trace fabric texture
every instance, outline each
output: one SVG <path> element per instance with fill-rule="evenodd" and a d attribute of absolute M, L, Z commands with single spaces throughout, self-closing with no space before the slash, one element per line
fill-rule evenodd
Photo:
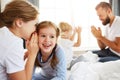
<path fill-rule="evenodd" d="M 41 69 L 40 72 L 36 73 L 33 74 L 33 76 L 32 80 L 66 80 L 66 71 L 67 73 L 66 66 L 66 62 L 64 52 L 61 47 L 57 45 L 56 50 L 55 48 L 55 53 L 54 53 L 57 57 L 59 62 L 55 68 L 54 70 L 50 65 L 50 61 L 53 56 L 53 52 L 52 54 L 49 58 L 47 62 L 41 62 L 40 57 L 41 59 L 41 55 L 37 55 L 39 56 L 37 57 L 39 61 L 39 63 L 40 63 L 42 67 L 39 68 Z"/>
<path fill-rule="evenodd" d="M 115 18 L 112 24 L 111 23 L 111 27 L 109 23 L 106 27 L 105 34 L 105 38 L 106 38 L 111 41 L 115 41 L 116 37 L 120 37 L 120 26 L 119 28 L 120 24 L 120 17 L 116 16 L 115 17 Z M 98 61 L 103 62 L 112 61 L 120 59 L 120 53 L 119 53 L 115 51 L 109 47 L 104 48 L 106 49 L 95 51 L 92 52 L 99 55 L 98 56 L 100 57 L 100 60 Z"/>
<path fill-rule="evenodd" d="M 4 28 L 0 28 L 0 40 L 1 38 L 0 43 L 0 80 L 8 80 L 7 78 L 7 74 L 13 73 L 19 71 L 24 70 L 24 62 L 23 58 L 24 54 L 23 41 L 22 39 L 16 36 L 12 33 L 11 33 L 7 27 L 2 27 Z"/>
<path fill-rule="evenodd" d="M 73 60 L 73 49 L 72 49 L 74 44 L 73 41 L 72 41 L 68 39 L 64 39 L 60 38 L 58 42 L 59 42 L 59 46 L 60 44 L 65 52 L 65 55 L 67 63 L 67 68 L 69 68 L 72 60 Z"/>
<path fill-rule="evenodd" d="M 116 16 L 115 17 L 115 18 L 111 26 L 108 24 L 106 27 L 105 36 L 108 40 L 113 41 L 114 41 L 116 37 L 120 37 L 120 17 Z M 120 56 L 120 53 L 119 53 L 115 51 L 110 48 L 111 51 L 116 54 Z M 109 28 L 109 26 L 110 26 L 110 27 Z"/>

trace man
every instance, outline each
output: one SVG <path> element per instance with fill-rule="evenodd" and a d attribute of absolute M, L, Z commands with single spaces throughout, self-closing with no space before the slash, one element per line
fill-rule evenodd
<path fill-rule="evenodd" d="M 94 35 L 97 40 L 99 46 L 101 50 L 99 51 L 94 51 L 92 52 L 98 54 L 98 55 L 100 58 L 100 60 L 98 61 L 102 62 L 111 61 L 120 59 L 120 17 L 116 16 L 112 13 L 112 9 L 110 4 L 106 2 L 101 2 L 96 6 L 96 10 L 97 14 L 103 25 L 107 25 L 106 26 L 105 36 L 102 35 L 102 32 L 100 28 L 96 29 L 98 28 L 95 28 L 95 26 L 92 26 L 91 29 L 92 34 Z"/>

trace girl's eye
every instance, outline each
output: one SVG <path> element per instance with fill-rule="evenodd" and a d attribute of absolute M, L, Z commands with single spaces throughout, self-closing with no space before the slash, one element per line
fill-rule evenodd
<path fill-rule="evenodd" d="M 45 35 L 41 35 L 41 37 L 45 37 Z"/>
<path fill-rule="evenodd" d="M 51 36 L 51 38 L 54 38 L 54 36 Z"/>

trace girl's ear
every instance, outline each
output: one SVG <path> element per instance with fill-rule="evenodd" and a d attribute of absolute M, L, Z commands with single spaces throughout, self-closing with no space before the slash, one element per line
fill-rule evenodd
<path fill-rule="evenodd" d="M 19 19 L 16 19 L 13 24 L 13 25 L 18 27 L 22 27 L 23 23 L 23 21 L 20 17 Z"/>

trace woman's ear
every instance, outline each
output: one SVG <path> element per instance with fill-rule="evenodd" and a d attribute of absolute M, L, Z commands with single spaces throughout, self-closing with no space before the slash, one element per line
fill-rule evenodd
<path fill-rule="evenodd" d="M 13 25 L 18 27 L 22 27 L 23 23 L 23 21 L 20 17 L 19 19 L 16 19 L 13 24 Z"/>

